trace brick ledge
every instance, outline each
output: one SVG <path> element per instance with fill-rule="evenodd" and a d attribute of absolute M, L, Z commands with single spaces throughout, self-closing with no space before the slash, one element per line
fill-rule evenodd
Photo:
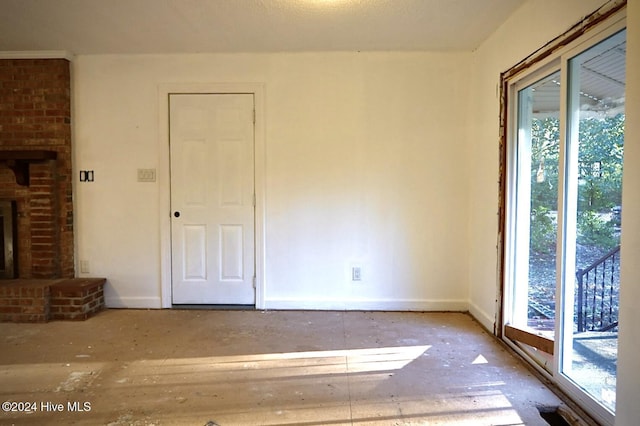
<path fill-rule="evenodd" d="M 0 280 L 0 322 L 46 322 L 50 320 L 85 320 L 105 309 L 104 294 L 103 288 L 107 278 L 74 278 L 53 280 L 37 279 L 22 279 Z"/>

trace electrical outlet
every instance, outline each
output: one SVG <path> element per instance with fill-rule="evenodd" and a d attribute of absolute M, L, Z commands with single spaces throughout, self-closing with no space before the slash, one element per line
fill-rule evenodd
<path fill-rule="evenodd" d="M 361 281 L 362 279 L 362 271 L 360 266 L 353 266 L 352 269 L 352 281 Z"/>
<path fill-rule="evenodd" d="M 89 261 L 87 260 L 80 260 L 80 272 L 83 273 L 90 273 Z"/>

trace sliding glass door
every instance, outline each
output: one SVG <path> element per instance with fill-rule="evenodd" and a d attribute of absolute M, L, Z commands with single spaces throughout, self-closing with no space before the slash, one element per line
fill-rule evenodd
<path fill-rule="evenodd" d="M 624 126 L 626 33 L 622 19 L 607 28 L 567 47 L 541 65 L 509 81 L 508 101 L 510 105 L 507 129 L 507 167 L 506 171 L 504 293 L 503 316 L 504 334 L 510 342 L 561 387 L 604 423 L 614 423 L 619 293 L 619 262 L 622 174 L 624 146 Z"/>
<path fill-rule="evenodd" d="M 624 144 L 625 67 L 626 31 L 621 31 L 569 59 L 567 66 L 569 82 L 567 104 L 567 131 L 564 196 L 565 228 L 562 334 L 563 339 L 560 368 L 561 373 L 611 411 L 615 410 L 615 396 L 619 293 L 619 264 L 622 176 Z"/>

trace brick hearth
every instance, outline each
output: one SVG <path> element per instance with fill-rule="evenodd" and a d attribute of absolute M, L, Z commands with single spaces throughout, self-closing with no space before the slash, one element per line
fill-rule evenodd
<path fill-rule="evenodd" d="M 103 289 L 106 278 L 75 278 L 73 279 L 41 280 L 23 280 L 19 279 L 11 280 L 0 280 L 0 322 L 46 322 L 50 320 L 86 320 L 105 308 Z"/>

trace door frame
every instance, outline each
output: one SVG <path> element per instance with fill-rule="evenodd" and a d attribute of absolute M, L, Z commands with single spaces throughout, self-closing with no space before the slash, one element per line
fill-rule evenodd
<path fill-rule="evenodd" d="M 500 191 L 498 248 L 499 252 L 499 293 L 497 315 L 496 333 L 510 347 L 527 361 L 532 367 L 558 387 L 560 391 L 573 400 L 592 417 L 602 424 L 614 424 L 616 413 L 612 413 L 564 374 L 560 364 L 565 337 L 562 326 L 566 299 L 566 283 L 559 281 L 565 279 L 563 268 L 565 253 L 566 237 L 565 204 L 566 190 L 564 182 L 566 170 L 566 115 L 567 105 L 566 92 L 569 82 L 566 72 L 570 58 L 588 49 L 627 27 L 626 20 L 626 2 L 613 5 L 612 9 L 594 12 L 591 19 L 584 18 L 589 25 L 576 26 L 553 42 L 549 43 L 541 53 L 537 52 L 501 75 L 500 92 L 501 109 L 500 122 Z M 558 187 L 562 197 L 558 201 L 559 210 L 557 238 L 558 242 L 556 293 L 555 336 L 553 340 L 537 338 L 536 334 L 518 329 L 513 333 L 514 328 L 507 325 L 510 293 L 508 284 L 511 266 L 509 265 L 510 251 L 514 243 L 512 226 L 514 218 L 511 211 L 514 207 L 513 169 L 514 157 L 509 146 L 515 139 L 517 101 L 513 102 L 519 89 L 531 84 L 556 67 L 562 74 L 560 117 L 563 122 L 560 126 L 560 152 L 559 165 L 565 169 L 559 176 Z M 552 353 L 551 369 L 547 369 L 531 352 L 520 347 L 518 342 Z"/>
<path fill-rule="evenodd" d="M 264 309 L 266 284 L 265 279 L 265 163 L 264 112 L 264 84 L 260 83 L 167 83 L 158 85 L 159 135 L 158 133 L 159 148 L 158 169 L 156 175 L 159 190 L 160 264 L 161 308 L 172 308 L 172 285 L 171 224 L 170 152 L 169 137 L 169 94 L 252 94 L 254 98 L 255 117 L 254 130 L 254 189 L 256 198 L 254 215 L 255 225 L 255 305 L 256 309 Z"/>

